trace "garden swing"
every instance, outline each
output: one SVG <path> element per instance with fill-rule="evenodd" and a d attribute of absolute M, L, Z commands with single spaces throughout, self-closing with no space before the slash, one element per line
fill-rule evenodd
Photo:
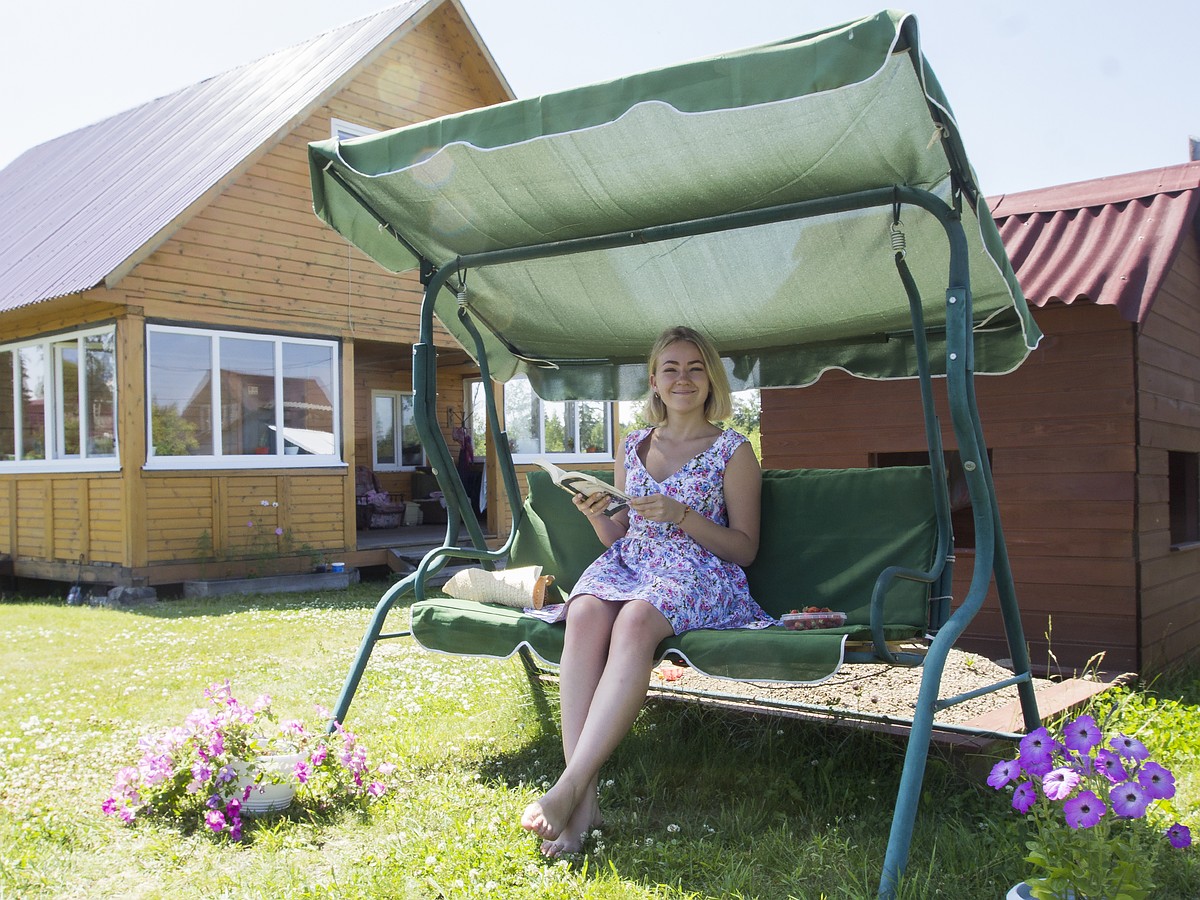
<path fill-rule="evenodd" d="M 748 574 L 754 598 L 776 616 L 801 599 L 848 613 L 844 627 L 797 633 L 781 629 L 688 632 L 658 648 L 718 677 L 800 683 L 821 680 L 844 663 L 871 661 L 923 670 L 879 891 L 891 897 L 906 864 L 936 711 L 964 699 L 1016 685 L 1027 731 L 1041 724 L 974 394 L 975 374 L 1003 374 L 1019 366 L 1040 339 L 971 170 L 951 110 L 921 52 L 915 18 L 889 11 L 799 38 L 573 90 L 449 116 L 374 136 L 309 145 L 314 204 L 318 216 L 390 271 L 419 269 L 425 290 L 413 363 L 416 417 L 422 443 L 448 502 L 447 538 L 380 599 L 334 710 L 343 721 L 377 640 L 412 634 L 423 646 L 446 652 L 557 664 L 563 628 L 493 604 L 427 596 L 427 580 L 454 557 L 492 566 L 540 564 L 567 589 L 600 547 L 565 495 L 535 473 L 524 501 L 491 391 L 485 392 L 493 447 L 514 519 L 505 545 L 489 550 L 437 422 L 434 316 L 474 358 L 486 383 L 524 375 L 545 401 L 642 399 L 648 347 L 666 325 L 687 324 L 709 337 L 723 357 L 734 389 L 805 386 L 834 367 L 867 379 L 912 379 L 920 390 L 930 465 L 892 469 L 764 471 L 762 547 Z M 979 609 L 994 577 L 1015 674 L 992 687 L 943 700 L 938 693 L 947 654 Z M 950 509 L 940 423 L 934 407 L 933 379 L 944 380 L 954 442 L 972 505 L 977 550 L 967 595 L 952 609 Z M 383 632 L 393 602 L 412 592 L 411 631 Z M 902 639 L 925 641 L 924 654 L 903 649 Z"/>

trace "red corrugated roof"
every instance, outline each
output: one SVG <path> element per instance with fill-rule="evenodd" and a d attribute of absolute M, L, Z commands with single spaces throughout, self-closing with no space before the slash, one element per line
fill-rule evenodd
<path fill-rule="evenodd" d="M 1040 307 L 1054 301 L 1068 304 L 1079 301 L 1116 306 L 1124 318 L 1134 323 L 1143 321 L 1184 240 L 1193 233 L 1200 204 L 1200 161 L 1191 163 L 990 198 L 989 204 L 1022 289 L 1030 303 Z"/>

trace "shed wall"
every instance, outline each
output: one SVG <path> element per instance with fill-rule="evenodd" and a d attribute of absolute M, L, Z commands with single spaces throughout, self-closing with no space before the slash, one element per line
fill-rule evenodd
<path fill-rule="evenodd" d="M 1200 258 L 1196 241 L 1187 239 L 1137 338 L 1138 399 L 1140 418 L 1138 499 L 1136 532 L 1140 556 L 1141 642 L 1143 665 L 1154 671 L 1169 662 L 1195 657 L 1200 644 L 1200 544 L 1172 546 L 1169 517 L 1170 487 L 1168 473 L 1169 452 L 1200 453 L 1200 323 Z"/>
<path fill-rule="evenodd" d="M 1056 305 L 1033 313 L 1047 338 L 1022 367 L 1007 376 L 978 378 L 976 390 L 1026 636 L 1036 661 L 1082 667 L 1094 653 L 1105 651 L 1104 667 L 1131 669 L 1137 664 L 1136 570 L 1133 545 L 1136 454 L 1133 336 L 1129 325 L 1111 308 Z M 768 467 L 858 467 L 874 465 L 877 453 L 926 450 L 917 382 L 867 382 L 832 372 L 811 388 L 763 391 L 762 432 L 763 464 Z M 966 634 L 963 645 L 998 659 L 1009 656 L 993 587 L 982 611 Z M 975 555 L 970 550 L 957 553 L 955 602 L 965 597 Z M 955 447 L 944 396 L 938 396 L 938 406 L 947 448 Z"/>

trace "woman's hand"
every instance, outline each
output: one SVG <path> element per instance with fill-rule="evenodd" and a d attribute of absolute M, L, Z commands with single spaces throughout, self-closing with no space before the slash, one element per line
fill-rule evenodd
<path fill-rule="evenodd" d="M 610 496 L 606 493 L 596 493 L 588 496 L 577 494 L 572 497 L 572 502 L 587 518 L 602 543 L 607 547 L 611 545 L 625 534 L 628 527 L 627 512 L 623 510 L 611 517 L 603 514 L 610 502 Z"/>
<path fill-rule="evenodd" d="M 571 498 L 574 504 L 590 521 L 598 516 L 602 516 L 611 501 L 610 494 L 598 492 L 590 495 L 576 494 Z"/>
<path fill-rule="evenodd" d="M 661 493 L 656 493 L 645 496 L 633 498 L 630 503 L 631 507 L 645 518 L 651 521 L 673 524 L 679 524 L 681 520 L 687 513 L 687 506 Z"/>

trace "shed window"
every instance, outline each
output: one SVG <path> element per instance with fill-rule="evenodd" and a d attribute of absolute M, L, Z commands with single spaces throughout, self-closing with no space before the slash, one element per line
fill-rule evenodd
<path fill-rule="evenodd" d="M 115 418 L 117 390 L 114 326 L 46 337 L 0 346 L 0 463 L 48 465 L 69 461 L 115 461 L 117 453 Z"/>
<path fill-rule="evenodd" d="M 1200 543 L 1200 454 L 1184 452 L 1168 452 L 1170 538 L 1172 546 Z"/>
<path fill-rule="evenodd" d="M 331 341 L 153 325 L 147 327 L 149 419 L 148 426 L 148 466 L 155 468 L 190 468 L 218 465 L 225 461 L 239 465 L 305 465 L 340 463 L 339 435 L 338 345 Z"/>

